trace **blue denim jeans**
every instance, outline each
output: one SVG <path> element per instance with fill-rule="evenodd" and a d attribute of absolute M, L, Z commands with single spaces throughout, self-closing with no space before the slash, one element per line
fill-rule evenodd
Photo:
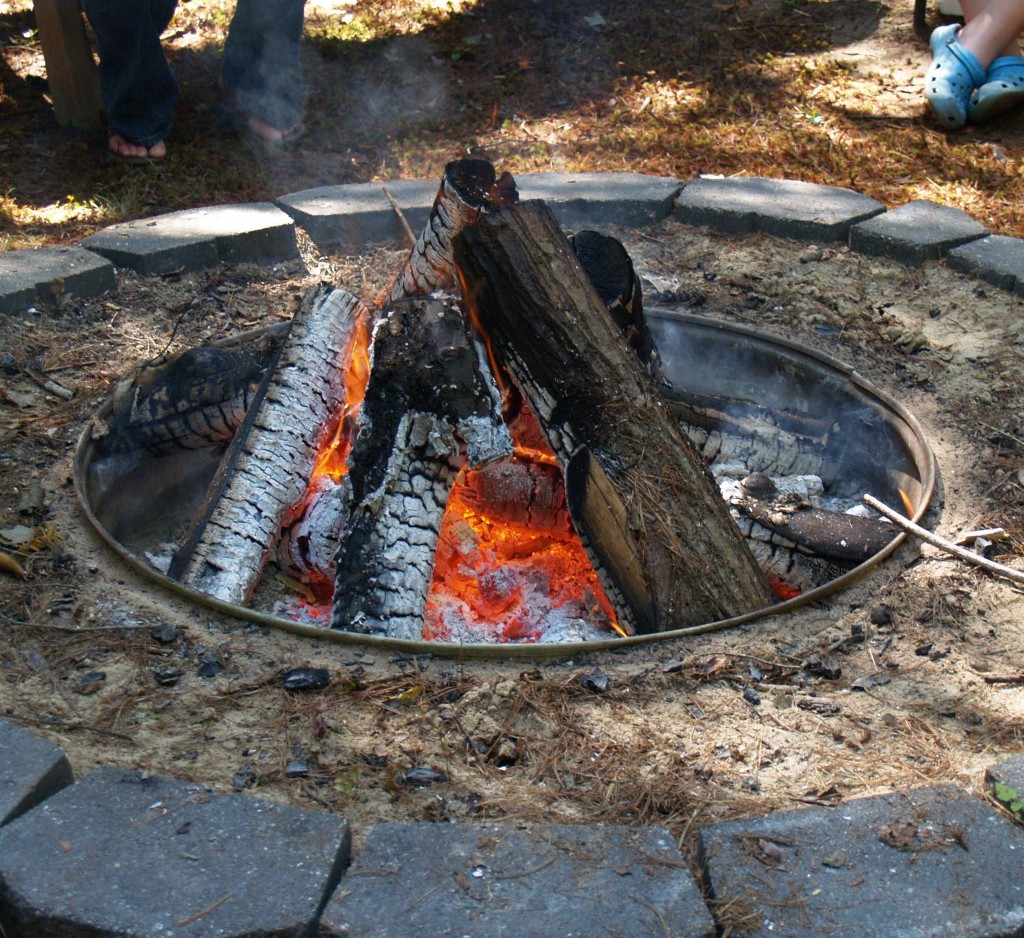
<path fill-rule="evenodd" d="M 160 38 L 173 16 L 177 0 L 84 0 L 83 7 L 93 29 L 100 58 L 99 71 L 103 101 L 111 129 L 133 144 L 150 147 L 165 137 L 170 128 L 174 105 L 178 95 L 178 86 L 161 47 Z"/>
<path fill-rule="evenodd" d="M 300 58 L 300 44 L 304 20 L 304 0 L 238 0 L 225 46 L 220 82 L 231 98 L 230 102 L 247 116 L 256 117 L 280 130 L 288 130 L 299 122 L 303 106 L 304 90 Z"/>
<path fill-rule="evenodd" d="M 83 7 L 93 29 L 100 58 L 101 89 L 110 127 L 131 143 L 148 147 L 165 138 L 170 129 L 178 87 L 159 40 L 171 20 L 178 0 L 83 0 Z M 304 97 L 300 59 L 300 47 L 304 18 L 304 0 L 238 0 L 225 46 L 221 82 L 234 107 L 279 129 L 288 129 L 299 121 Z"/>

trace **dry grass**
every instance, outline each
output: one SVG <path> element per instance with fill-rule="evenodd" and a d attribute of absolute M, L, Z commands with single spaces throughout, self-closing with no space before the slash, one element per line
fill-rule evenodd
<path fill-rule="evenodd" d="M 28 0 L 9 0 L 0 6 L 0 120 L 4 129 L 0 191 L 0 249 L 73 241 L 112 222 L 195 205 L 269 198 L 311 186 L 358 181 L 438 177 L 449 158 L 479 152 L 516 174 L 543 171 L 638 171 L 687 179 L 700 172 L 785 177 L 854 188 L 893 206 L 918 197 L 960 207 L 996 232 L 1024 235 L 1024 174 L 1021 170 L 1019 112 L 985 128 L 946 135 L 929 117 L 919 90 L 928 48 L 910 27 L 911 5 L 860 0 L 746 0 L 716 5 L 625 0 L 596 23 L 590 4 L 514 0 L 430 2 L 407 0 L 326 0 L 308 5 L 305 51 L 310 81 L 309 132 L 299 148 L 275 154 L 256 151 L 218 126 L 217 68 L 232 4 L 219 0 L 182 4 L 164 42 L 182 88 L 168 162 L 156 168 L 126 167 L 105 154 L 104 141 L 86 141 L 58 129 L 46 99 L 45 73 Z"/>

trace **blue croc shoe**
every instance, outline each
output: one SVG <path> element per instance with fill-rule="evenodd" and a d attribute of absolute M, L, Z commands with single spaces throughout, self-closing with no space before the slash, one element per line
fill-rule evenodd
<path fill-rule="evenodd" d="M 990 66 L 983 83 L 972 96 L 968 105 L 968 119 L 973 123 L 982 123 L 1009 110 L 1024 101 L 1024 56 L 1006 56 L 995 59 Z"/>
<path fill-rule="evenodd" d="M 958 26 L 952 24 L 938 28 L 933 32 L 930 43 L 934 57 L 925 78 L 925 93 L 932 110 L 947 129 L 955 129 L 964 126 L 967 120 L 970 98 L 975 90 L 986 82 L 986 74 L 977 58 L 957 41 Z"/>

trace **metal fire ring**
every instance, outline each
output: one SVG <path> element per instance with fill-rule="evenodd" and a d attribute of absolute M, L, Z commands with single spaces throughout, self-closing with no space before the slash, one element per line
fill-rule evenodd
<path fill-rule="evenodd" d="M 80 436 L 74 459 L 74 484 L 76 496 L 90 524 L 110 548 L 131 568 L 161 586 L 199 606 L 243 620 L 298 635 L 344 645 L 453 658 L 480 659 L 492 658 L 547 659 L 603 650 L 628 648 L 673 639 L 715 632 L 767 618 L 782 615 L 831 596 L 853 584 L 891 555 L 909 535 L 901 531 L 880 551 L 838 578 L 793 598 L 747 614 L 665 632 L 594 641 L 541 644 L 470 643 L 466 644 L 393 639 L 313 626 L 224 601 L 192 589 L 159 572 L 115 538 L 95 512 L 89 493 L 88 475 L 96 452 L 90 425 Z M 685 334 L 688 341 L 744 345 L 757 358 L 770 362 L 777 373 L 801 374 L 812 383 L 821 380 L 880 417 L 893 442 L 902 448 L 911 468 L 916 494 L 913 521 L 919 522 L 927 510 L 935 491 L 936 461 L 916 418 L 889 394 L 869 383 L 850 367 L 828 355 L 801 344 L 742 325 L 718 321 L 662 308 L 646 311 L 656 338 L 663 332 Z M 659 349 L 670 365 L 671 352 L 659 338 Z M 109 402 L 99 412 L 100 418 L 109 414 Z"/>

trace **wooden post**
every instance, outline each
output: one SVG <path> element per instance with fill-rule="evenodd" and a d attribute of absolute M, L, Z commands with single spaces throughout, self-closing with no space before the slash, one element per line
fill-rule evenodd
<path fill-rule="evenodd" d="M 35 15 L 46 66 L 47 77 L 56 118 L 60 125 L 82 130 L 97 130 L 103 125 L 103 110 L 98 73 L 87 38 L 81 11 L 77 0 L 34 0 Z"/>

